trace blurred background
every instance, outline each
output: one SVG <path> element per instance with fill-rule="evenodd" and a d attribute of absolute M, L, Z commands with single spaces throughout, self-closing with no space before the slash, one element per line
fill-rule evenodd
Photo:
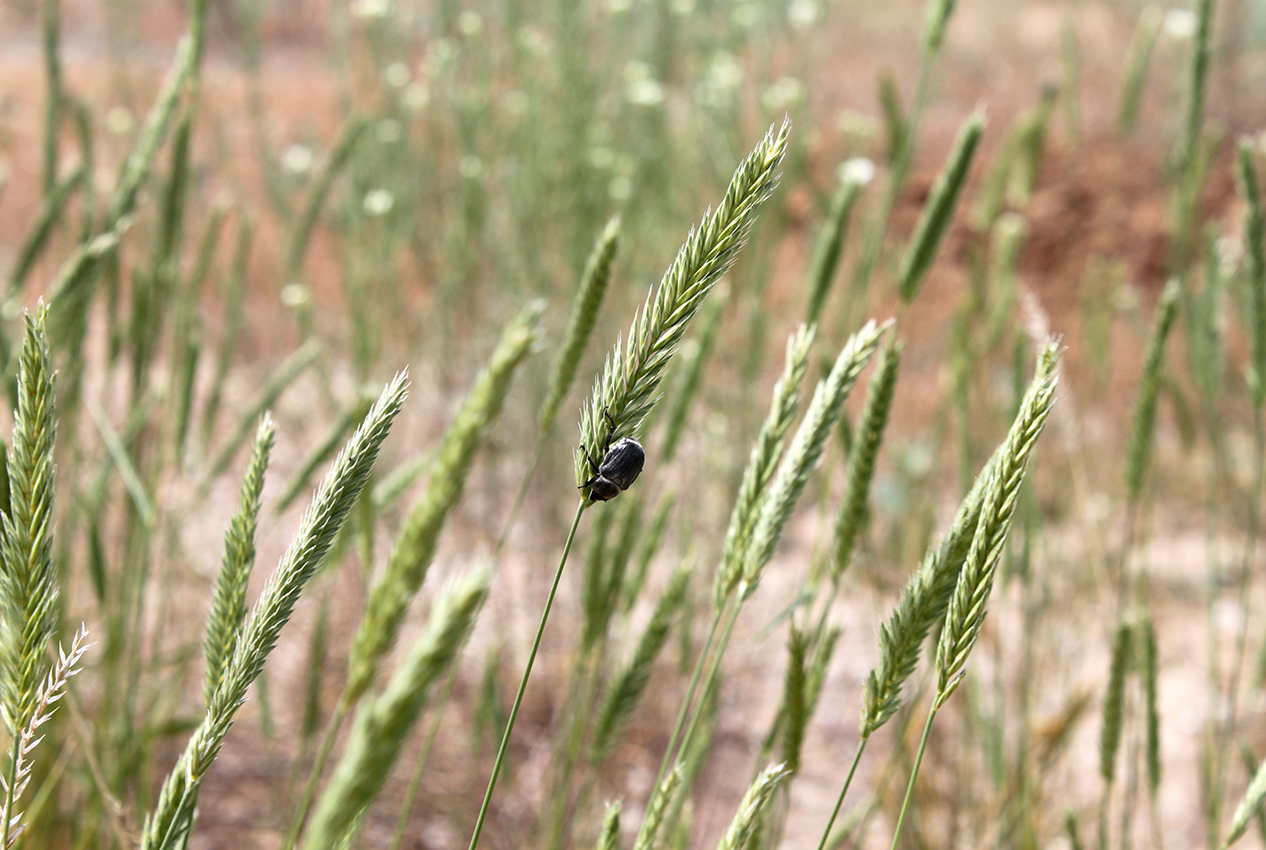
<path fill-rule="evenodd" d="M 358 847 L 388 847 L 405 802 L 402 847 L 464 847 L 573 505 L 577 411 L 606 355 L 688 234 L 771 123 L 793 125 L 779 184 L 738 261 L 683 344 L 646 431 L 647 469 L 605 523 L 586 523 L 529 689 L 483 846 L 589 846 L 612 798 L 635 830 L 711 612 L 711 579 L 735 493 L 792 331 L 804 319 L 839 187 L 857 186 L 813 349 L 812 381 L 864 319 L 896 314 L 898 265 L 963 121 L 982 108 L 988 124 L 934 265 L 896 331 L 906 348 L 862 535 L 829 620 L 840 627 L 797 775 L 766 846 L 815 847 L 854 752 L 861 684 L 878 657 L 874 633 L 1010 423 L 1042 337 L 1061 339 L 1063 379 L 968 680 L 932 739 L 903 846 L 1090 847 L 1103 819 L 1121 846 L 1215 847 L 1266 743 L 1266 624 L 1257 551 L 1262 415 L 1248 384 L 1255 335 L 1235 145 L 1266 151 L 1266 2 L 1219 0 L 1213 8 L 1207 68 L 1195 71 L 1201 9 L 1181 3 L 959 0 L 938 53 L 927 49 L 924 0 L 396 0 L 207 0 L 203 55 L 160 137 L 151 120 L 191 19 L 187 5 L 169 0 L 10 0 L 0 10 L 0 259 L 3 347 L 20 338 L 21 309 L 61 296 L 75 307 L 53 327 L 59 386 L 58 548 L 67 635 L 82 619 L 97 641 L 49 738 L 26 847 L 123 847 L 201 715 L 200 640 L 255 421 L 269 408 L 280 425 L 260 525 L 253 599 L 287 544 L 320 472 L 390 375 L 408 366 L 411 396 L 382 453 L 368 506 L 304 598 L 205 785 L 190 848 L 280 847 L 341 686 L 367 589 L 426 480 L 435 448 L 506 324 L 532 299 L 545 299 L 542 339 L 515 382 L 445 526 L 423 597 L 475 562 L 500 561 L 491 595 L 446 701 L 437 698 L 361 827 Z M 787 670 L 786 632 L 829 552 L 851 435 L 846 421 L 807 492 L 726 656 L 707 750 L 671 847 L 716 842 L 766 753 Z M 698 570 L 652 678 L 611 754 L 558 788 L 557 771 L 584 707 L 582 685 L 627 657 L 675 567 Z M 1104 792 L 1100 739 L 1121 572 L 1139 578 L 1158 645 L 1162 782 L 1143 788 L 1146 685 L 1140 678 L 1116 784 Z M 863 762 L 833 846 L 887 846 L 922 721 L 917 703 Z M 538 414 L 586 260 L 612 215 L 620 215 L 620 248 L 595 330 L 554 428 L 538 435 Z M 640 568 L 639 585 L 609 626 L 594 669 L 577 678 L 584 567 L 617 556 Z M 1182 284 L 1176 329 L 1151 380 L 1157 408 L 1144 487 L 1126 479 L 1139 437 L 1136 408 L 1162 289 L 1171 277 Z M 527 493 L 504 552 L 494 553 L 521 486 Z M 117 191 L 151 150 L 133 198 Z M 424 601 L 411 614 L 401 646 L 426 623 Z M 423 750 L 428 757 L 416 800 L 409 780 Z M 904 145 L 910 169 L 892 181 Z"/>

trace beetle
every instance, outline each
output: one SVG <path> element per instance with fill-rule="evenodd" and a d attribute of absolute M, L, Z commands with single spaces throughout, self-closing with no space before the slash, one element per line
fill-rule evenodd
<path fill-rule="evenodd" d="M 609 412 L 603 411 L 610 427 L 604 441 L 605 445 L 601 462 L 597 462 L 582 444 L 582 448 L 593 472 L 592 478 L 580 485 L 581 489 L 591 487 L 589 498 L 594 501 L 607 501 L 614 498 L 633 484 L 643 469 L 645 458 L 644 447 L 633 437 L 625 437 L 611 443 L 615 424 Z"/>

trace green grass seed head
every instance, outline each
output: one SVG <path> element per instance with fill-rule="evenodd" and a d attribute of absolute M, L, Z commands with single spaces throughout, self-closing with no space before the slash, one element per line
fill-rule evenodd
<path fill-rule="evenodd" d="M 565 338 L 554 365 L 545 399 L 538 414 L 538 428 L 543 433 L 549 431 L 555 420 L 562 403 L 573 383 L 588 341 L 596 324 L 600 309 L 612 275 L 612 271 L 620 242 L 620 217 L 616 215 L 609 220 L 586 263 L 577 292 Z"/>
<path fill-rule="evenodd" d="M 26 727 L 34 711 L 43 674 L 43 662 L 56 627 L 58 612 L 59 581 L 53 554 L 54 451 L 57 425 L 55 409 L 55 379 L 45 327 L 47 312 L 43 307 L 33 316 L 28 315 L 17 375 L 17 408 L 14 414 L 12 447 L 8 462 L 10 489 L 9 509 L 4 515 L 0 551 L 4 567 L 0 574 L 0 658 L 3 683 L 0 687 L 0 702 L 10 734 L 17 736 Z"/>
<path fill-rule="evenodd" d="M 864 367 L 868 363 L 891 324 L 877 325 L 872 319 L 851 337 L 837 358 L 828 376 L 819 382 L 806 413 L 767 490 L 763 495 L 744 560 L 742 582 L 744 599 L 755 591 L 762 571 L 771 558 L 788 520 L 822 454 L 825 443 L 841 414 L 844 404 Z"/>
<path fill-rule="evenodd" d="M 270 416 L 265 415 L 259 424 L 250 463 L 242 485 L 240 508 L 231 520 L 225 534 L 225 551 L 212 598 L 204 647 L 205 670 L 204 679 L 204 698 L 207 704 L 222 681 L 224 668 L 232 655 L 247 614 L 246 592 L 256 555 L 255 542 L 265 474 L 275 439 L 275 426 Z"/>
<path fill-rule="evenodd" d="M 834 531 L 834 560 L 832 576 L 837 581 L 850 563 L 854 548 L 866 521 L 868 496 L 873 475 L 875 462 L 887 423 L 893 397 L 903 346 L 891 338 L 882 351 L 876 372 L 870 383 L 865 404 L 848 458 L 845 489 Z"/>
<path fill-rule="evenodd" d="M 978 638 L 986 616 L 994 578 L 1011 524 L 1028 461 L 1050 413 L 1057 381 L 1058 347 L 1049 342 L 1039 357 L 1037 372 L 1004 445 L 1005 449 L 991 466 L 983 492 L 980 516 L 969 552 L 948 607 L 937 651 L 937 706 L 943 705 L 961 680 L 968 657 Z"/>
<path fill-rule="evenodd" d="M 1127 461 L 1125 474 L 1128 499 L 1135 502 L 1139 499 L 1153 444 L 1163 362 L 1167 342 L 1177 314 L 1181 283 L 1175 278 L 1170 280 L 1161 296 L 1154 327 L 1146 355 L 1137 399 L 1135 404 L 1131 436 L 1127 451 Z"/>
<path fill-rule="evenodd" d="M 438 544 L 438 538 L 448 514 L 460 497 L 476 450 L 501 409 L 517 367 L 523 362 L 537 341 L 541 304 L 532 304 L 506 327 L 487 367 L 480 373 L 444 437 L 425 492 L 412 508 L 391 551 L 384 572 L 370 592 L 366 611 L 354 640 L 349 661 L 349 677 L 343 700 L 350 706 L 372 682 L 383 657 L 394 644 L 408 607 L 422 584 Z"/>
<path fill-rule="evenodd" d="M 620 850 L 620 818 L 621 804 L 618 800 L 607 804 L 603 822 L 602 829 L 594 846 L 596 850 Z"/>
<path fill-rule="evenodd" d="M 984 113 L 980 109 L 970 116 L 961 129 L 945 166 L 933 187 L 922 213 L 899 273 L 899 290 L 903 303 L 910 303 L 915 297 L 931 265 L 942 238 L 948 227 L 964 185 L 984 128 Z"/>
<path fill-rule="evenodd" d="M 359 709 L 346 748 L 314 810 L 302 847 L 306 850 L 321 850 L 342 840 L 380 792 L 430 696 L 431 690 L 455 661 L 470 632 L 488 592 L 489 576 L 485 569 L 473 569 L 444 589 L 429 617 L 426 631 L 411 647 L 380 694 L 365 700 Z"/>
<path fill-rule="evenodd" d="M 761 498 L 774 475 L 785 449 L 785 439 L 799 409 L 800 386 L 807 371 L 808 357 L 815 335 L 813 327 L 802 325 L 788 340 L 784 369 L 774 388 L 770 409 L 752 449 L 726 533 L 722 561 L 714 587 L 714 602 L 719 609 L 741 581 L 743 561 L 757 517 Z"/>
<path fill-rule="evenodd" d="M 768 767 L 759 775 L 746 792 L 730 825 L 718 845 L 718 850 L 745 850 L 752 845 L 752 840 L 762 826 L 768 805 L 773 797 L 774 793 L 790 774 L 787 768 L 780 763 Z"/>
<path fill-rule="evenodd" d="M 623 438 L 632 437 L 657 400 L 657 387 L 690 321 L 718 279 L 731 267 L 744 243 L 762 205 L 776 186 L 777 170 L 786 150 L 790 126 L 785 121 L 779 129 L 772 128 L 736 170 L 720 206 L 706 213 L 697 228 L 691 231 L 663 278 L 633 319 L 627 339 L 616 343 L 581 413 L 580 445 L 575 454 L 576 483 L 583 498 L 589 499 L 592 462 L 601 463 L 607 447 Z"/>

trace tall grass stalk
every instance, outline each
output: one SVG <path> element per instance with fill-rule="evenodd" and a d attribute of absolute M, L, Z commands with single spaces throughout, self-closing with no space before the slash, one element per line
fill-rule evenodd
<path fill-rule="evenodd" d="M 575 381 L 576 374 L 599 315 L 612 274 L 620 243 L 621 224 L 619 216 L 613 216 L 605 227 L 586 262 L 572 306 L 572 312 L 562 346 L 555 360 L 547 391 L 537 416 L 537 444 L 505 521 L 494 551 L 494 567 L 508 540 L 530 487 L 559 411 Z"/>
<path fill-rule="evenodd" d="M 961 683 L 969 656 L 977 641 L 988 610 L 988 602 L 1029 459 L 1051 410 L 1057 379 L 1058 347 L 1049 342 L 1039 356 L 1037 372 L 1004 445 L 1005 449 L 990 466 L 982 494 L 980 515 L 968 554 L 958 578 L 946 612 L 936 654 L 936 693 L 929 711 L 893 837 L 892 848 L 897 847 L 933 722 L 939 710 Z"/>
<path fill-rule="evenodd" d="M 582 514 L 590 505 L 591 453 L 634 432 L 657 402 L 655 393 L 690 320 L 718 279 L 731 267 L 752 226 L 760 207 L 776 186 L 777 169 L 785 153 L 790 126 L 785 120 L 780 129 L 772 128 L 735 171 L 720 206 L 705 213 L 698 227 L 691 231 L 665 275 L 634 318 L 625 346 L 618 339 L 581 413 L 581 445 L 576 452 L 575 471 L 581 498 L 545 606 L 470 841 L 470 850 L 476 848 L 554 597 Z"/>
<path fill-rule="evenodd" d="M 776 186 L 777 170 L 786 151 L 790 125 L 784 122 L 780 128 L 771 127 L 765 137 L 738 167 L 718 208 L 706 212 L 697 228 L 692 230 L 663 278 L 633 319 L 626 342 L 617 341 L 588 400 L 582 408 L 580 445 L 575 455 L 575 476 L 584 500 L 591 494 L 587 483 L 592 475 L 590 456 L 612 441 L 633 435 L 656 402 L 656 390 L 689 322 L 719 278 L 731 267 L 744 243 L 761 206 Z"/>
<path fill-rule="evenodd" d="M 678 759 L 690 748 L 696 730 L 716 682 L 722 660 L 743 603 L 754 593 L 759 584 L 761 573 L 772 557 L 787 522 L 822 454 L 827 437 L 834 429 L 853 386 L 891 326 L 891 321 L 879 326 L 871 320 L 847 341 L 827 376 L 818 383 L 804 418 L 759 498 L 750 521 L 752 529 L 741 549 L 735 551 L 737 566 L 723 563 L 718 575 L 729 573 L 738 577 L 730 583 L 731 589 L 716 608 L 713 622 L 686 695 L 661 768 L 661 779 L 669 758 Z M 696 703 L 691 707 L 700 670 L 723 612 L 728 612 Z M 793 347 L 789 346 L 788 371 L 794 371 Z M 759 440 L 752 461 L 762 461 L 759 450 L 763 441 Z M 679 743 L 677 738 L 686 716 L 687 709 L 691 709 Z M 776 386 L 775 405 L 781 400 Z M 776 419 L 776 410 L 771 410 L 771 421 Z"/>
<path fill-rule="evenodd" d="M 847 318 L 850 326 L 858 322 L 865 313 L 869 287 L 878 263 L 896 202 L 905 184 L 912 158 L 919 125 L 926 102 L 931 73 L 943 45 L 956 0 L 928 0 L 926 14 L 919 73 L 911 103 L 900 133 L 897 137 L 888 180 L 881 204 L 864 241 L 863 254 L 854 276 L 849 294 L 850 308 Z"/>
<path fill-rule="evenodd" d="M 202 720 L 162 787 L 157 803 L 142 827 L 141 850 L 166 850 L 183 847 L 192 826 L 201 782 L 219 752 L 251 685 L 262 671 L 267 658 L 307 584 L 319 566 L 367 480 L 380 447 L 403 404 L 407 378 L 402 372 L 390 381 L 364 421 L 336 459 L 303 518 L 298 533 L 270 579 L 238 637 L 234 651 Z"/>
<path fill-rule="evenodd" d="M 371 687 L 384 657 L 394 645 L 412 601 L 420 589 L 433 560 L 444 523 L 461 496 L 477 449 L 502 407 L 516 371 L 539 338 L 540 303 L 531 304 L 506 326 L 486 368 L 479 374 L 443 439 L 425 492 L 412 507 L 390 552 L 384 571 L 372 588 L 348 658 L 348 679 L 327 727 L 283 847 L 295 846 L 313 800 L 319 780 L 346 715 Z"/>
<path fill-rule="evenodd" d="M 43 661 L 57 626 L 59 579 L 53 556 L 54 445 L 56 436 L 55 383 L 46 331 L 46 311 L 42 306 L 36 316 L 27 316 L 25 336 L 18 364 L 18 398 L 14 418 L 12 448 L 7 461 L 9 488 L 9 509 L 1 517 L 3 524 L 0 551 L 5 568 L 0 573 L 0 703 L 12 743 L 4 786 L 3 821 L 0 825 L 0 847 L 9 847 L 15 804 L 23 779 L 22 768 L 33 744 L 26 731 L 37 713 L 45 675 Z"/>

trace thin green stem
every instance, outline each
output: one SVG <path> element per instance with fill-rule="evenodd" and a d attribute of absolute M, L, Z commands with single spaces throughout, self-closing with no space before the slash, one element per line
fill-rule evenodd
<path fill-rule="evenodd" d="M 849 328 L 857 325 L 865 309 L 870 282 L 873 276 L 897 199 L 904 184 L 913 153 L 914 139 L 926 99 L 931 70 L 937 54 L 924 52 L 913 99 L 899 146 L 894 155 L 889 180 L 883 196 L 880 209 L 874 220 L 864 247 L 864 252 L 853 282 L 853 293 L 849 301 L 852 306 L 848 311 Z"/>
<path fill-rule="evenodd" d="M 904 798 L 892 840 L 891 850 L 896 850 L 912 796 L 916 779 L 930 734 L 931 727 L 939 708 L 934 704 L 928 714 Z"/>
<path fill-rule="evenodd" d="M 699 695 L 695 708 L 691 715 L 690 723 L 681 739 L 679 751 L 684 753 L 691 743 L 699 721 L 704 712 L 704 707 L 715 683 L 722 659 L 741 608 L 741 604 L 735 604 L 732 610 L 717 648 L 713 655 L 712 663 Z M 743 593 L 743 585 L 741 585 L 736 596 L 741 600 Z"/>
<path fill-rule="evenodd" d="M 868 742 L 868 738 L 861 739 L 845 781 L 827 823 L 818 846 L 818 850 L 825 850 L 831 833 L 863 753 Z"/>
<path fill-rule="evenodd" d="M 581 516 L 587 505 L 583 498 L 578 505 L 544 608 L 527 662 L 498 751 L 469 845 L 469 850 L 476 850 L 497 781 L 502 769 L 510 738 L 540 645 L 544 631 L 569 553 L 572 547 Z"/>

